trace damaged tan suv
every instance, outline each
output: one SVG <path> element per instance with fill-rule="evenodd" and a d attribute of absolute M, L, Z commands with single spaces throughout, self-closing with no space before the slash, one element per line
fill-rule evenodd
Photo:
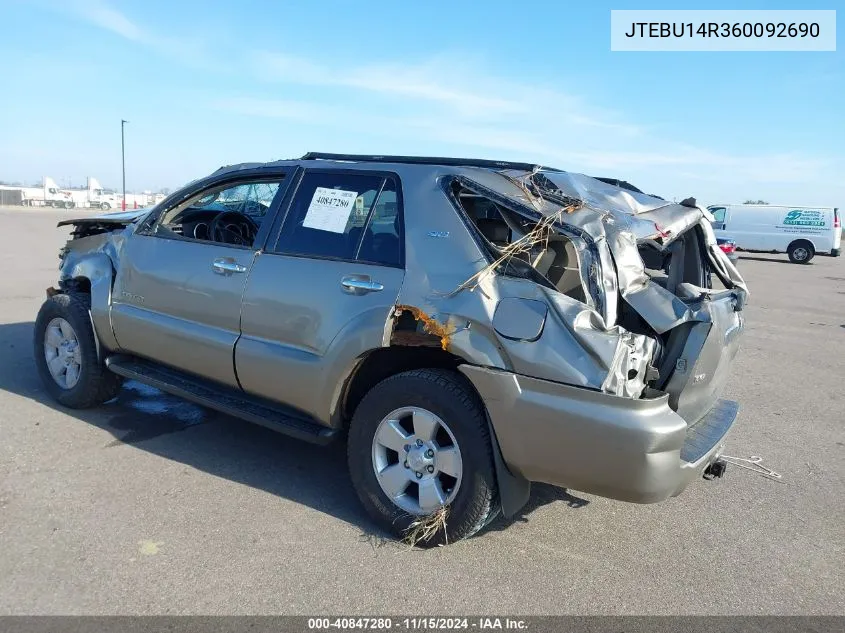
<path fill-rule="evenodd" d="M 73 236 L 62 251 L 59 288 L 51 288 L 36 321 L 34 352 L 45 385 L 56 401 L 71 408 L 93 407 L 114 397 L 127 377 L 304 440 L 322 444 L 348 432 L 348 464 L 353 484 L 364 506 L 382 527 L 400 536 L 426 516 L 445 516 L 432 542 L 453 541 L 476 533 L 500 511 L 512 517 L 528 499 L 531 480 L 632 502 L 653 503 L 680 493 L 693 478 L 722 474 L 719 454 L 739 407 L 720 398 L 742 334 L 747 288 L 738 272 L 718 246 L 706 212 L 689 199 L 677 205 L 585 176 L 529 164 L 461 159 L 310 154 L 301 159 L 225 167 L 173 194 L 154 209 L 69 220 Z"/>

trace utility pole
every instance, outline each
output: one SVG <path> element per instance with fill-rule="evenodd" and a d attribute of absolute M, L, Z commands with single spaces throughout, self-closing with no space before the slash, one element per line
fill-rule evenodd
<path fill-rule="evenodd" d="M 122 206 L 122 210 L 126 211 L 126 194 L 125 159 L 125 148 L 124 125 L 129 121 L 121 120 L 121 142 L 122 164 L 122 185 L 123 195 Z"/>

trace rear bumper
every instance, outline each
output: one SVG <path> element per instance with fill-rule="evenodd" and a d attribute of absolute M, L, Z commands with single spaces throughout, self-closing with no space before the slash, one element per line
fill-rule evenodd
<path fill-rule="evenodd" d="M 722 399 L 700 420 L 691 426 L 669 407 L 667 395 L 652 399 L 633 400 L 506 372 L 465 365 L 460 369 L 473 383 L 485 401 L 504 461 L 512 473 L 531 481 L 537 481 L 630 502 L 649 503 L 661 501 L 678 494 L 694 479 L 701 477 L 704 471 L 721 453 L 725 437 L 735 421 L 739 405 Z"/>
<path fill-rule="evenodd" d="M 836 257 L 840 256 L 841 254 L 841 249 L 837 249 L 839 248 L 835 249 L 832 249 L 830 253 L 831 256 Z"/>

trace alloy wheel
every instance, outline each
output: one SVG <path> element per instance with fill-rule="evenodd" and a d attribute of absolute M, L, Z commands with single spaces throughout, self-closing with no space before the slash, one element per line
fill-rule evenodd
<path fill-rule="evenodd" d="M 383 492 L 399 507 L 412 515 L 426 515 L 451 502 L 458 492 L 463 472 L 463 463 L 460 449 L 456 439 L 448 425 L 434 413 L 419 407 L 404 407 L 393 411 L 383 418 L 376 430 L 372 444 L 372 463 L 376 478 Z"/>
<path fill-rule="evenodd" d="M 72 389 L 77 383 L 81 373 L 82 357 L 76 332 L 66 319 L 59 317 L 51 319 L 46 328 L 44 339 L 44 352 L 48 370 L 56 384 L 64 389 Z"/>

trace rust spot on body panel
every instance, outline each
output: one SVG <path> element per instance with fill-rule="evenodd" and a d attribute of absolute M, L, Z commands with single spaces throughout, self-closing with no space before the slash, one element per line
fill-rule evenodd
<path fill-rule="evenodd" d="M 412 314 L 415 320 L 423 324 L 423 332 L 440 339 L 440 345 L 443 350 L 447 350 L 450 342 L 450 337 L 454 332 L 449 329 L 446 325 L 441 323 L 420 309 L 414 306 L 404 305 L 397 305 L 394 312 L 395 316 L 400 316 L 404 310 Z"/>

